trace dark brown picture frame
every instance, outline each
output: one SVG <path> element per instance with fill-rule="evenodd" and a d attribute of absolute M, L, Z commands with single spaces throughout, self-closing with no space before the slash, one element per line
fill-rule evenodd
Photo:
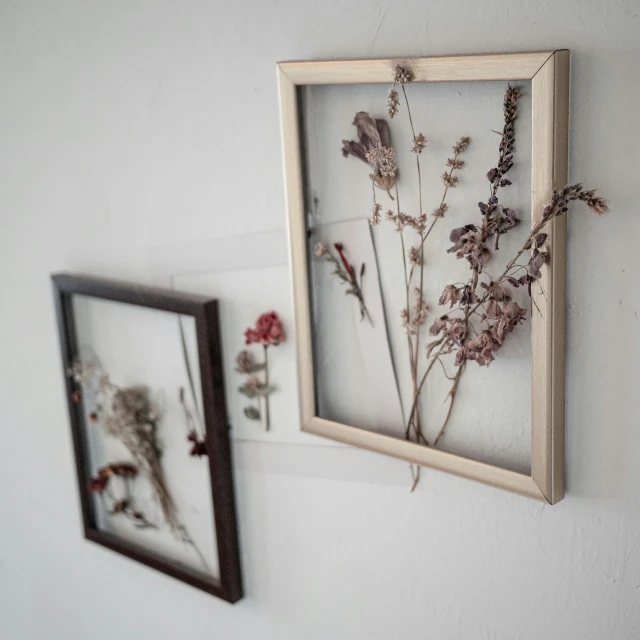
<path fill-rule="evenodd" d="M 90 540 L 234 604 L 243 596 L 234 493 L 229 428 L 227 420 L 217 300 L 202 296 L 104 279 L 61 273 L 52 275 L 53 286 L 65 384 L 73 441 L 85 537 Z M 73 401 L 74 394 L 79 391 L 79 386 L 67 373 L 79 353 L 72 302 L 72 297 L 76 294 L 190 316 L 195 320 L 204 412 L 204 417 L 214 511 L 220 575 L 219 580 L 159 557 L 135 544 L 98 529 L 95 509 L 87 488 L 90 478 L 87 449 L 85 417 L 81 406 Z"/>

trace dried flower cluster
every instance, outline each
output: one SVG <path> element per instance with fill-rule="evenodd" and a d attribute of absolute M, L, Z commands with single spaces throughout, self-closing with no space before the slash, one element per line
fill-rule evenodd
<path fill-rule="evenodd" d="M 248 328 L 245 332 L 245 341 L 247 345 L 256 344 L 261 344 L 267 346 L 277 346 L 286 339 L 280 320 L 275 312 L 269 312 L 261 315 L 256 322 L 255 327 Z"/>
<path fill-rule="evenodd" d="M 88 420 L 92 424 L 101 425 L 106 434 L 117 439 L 126 447 L 133 459 L 133 463 L 120 463 L 103 468 L 91 481 L 89 489 L 100 494 L 106 489 L 110 478 L 114 475 L 127 480 L 137 476 L 139 471 L 150 483 L 162 512 L 165 522 L 176 538 L 192 547 L 199 557 L 204 567 L 208 568 L 206 560 L 180 520 L 175 502 L 170 492 L 161 460 L 162 452 L 158 436 L 159 413 L 151 401 L 149 388 L 142 385 L 120 387 L 113 383 L 101 369 L 97 361 L 88 358 L 86 361 L 76 360 L 68 372 L 73 381 L 95 396 L 95 409 L 89 413 Z M 128 516 L 138 511 L 133 505 L 131 493 L 117 500 L 111 510 L 112 514 L 121 513 Z M 125 489 L 130 490 L 130 485 L 125 482 Z"/>
<path fill-rule="evenodd" d="M 245 341 L 246 345 L 257 344 L 262 344 L 264 352 L 264 361 L 260 363 L 256 362 L 253 353 L 247 350 L 242 350 L 236 357 L 236 371 L 247 376 L 243 384 L 237 389 L 249 399 L 257 399 L 257 406 L 251 405 L 244 408 L 244 415 L 251 420 L 259 420 L 263 417 L 260 408 L 260 402 L 263 398 L 265 405 L 265 430 L 269 431 L 270 423 L 269 396 L 276 388 L 269 383 L 268 356 L 268 347 L 277 346 L 286 340 L 286 336 L 278 315 L 272 311 L 261 315 L 257 320 L 254 327 L 248 328 L 245 332 Z M 254 374 L 264 370 L 264 381 Z"/>
<path fill-rule="evenodd" d="M 349 287 L 345 290 L 345 294 L 354 296 L 359 302 L 361 317 L 361 322 L 366 316 L 371 324 L 373 324 L 367 308 L 365 304 L 362 289 L 363 277 L 365 273 L 365 263 L 362 264 L 358 272 L 360 280 L 358 282 L 358 276 L 354 267 L 347 259 L 343 243 L 335 243 L 334 247 L 338 254 L 337 259 L 323 242 L 317 242 L 314 251 L 316 257 L 323 259 L 333 267 L 331 274 L 337 277 L 341 284 L 345 284 Z M 372 224 L 379 224 L 381 216 L 381 207 L 376 204 L 373 209 L 372 220 Z"/>
<path fill-rule="evenodd" d="M 395 186 L 398 173 L 396 167 L 390 164 L 391 158 L 385 150 L 391 149 L 389 128 L 387 122 L 381 119 L 375 120 L 367 112 L 358 112 L 355 117 L 353 123 L 357 131 L 358 141 L 342 141 L 342 153 L 345 158 L 351 156 L 358 158 L 370 167 L 373 173 L 369 176 L 375 186 L 391 195 L 391 191 Z M 382 173 L 382 159 L 385 161 L 384 168 L 385 174 Z M 373 156 L 370 156 L 371 152 L 375 152 Z"/>
<path fill-rule="evenodd" d="M 126 462 L 112 463 L 99 469 L 95 476 L 91 478 L 88 487 L 89 492 L 97 494 L 104 499 L 108 496 L 111 504 L 106 507 L 110 515 L 122 514 L 131 520 L 137 528 L 155 527 L 136 506 L 132 488 L 132 482 L 138 475 L 138 467 Z M 124 496 L 118 497 L 111 491 L 111 481 L 116 478 L 121 479 Z"/>
<path fill-rule="evenodd" d="M 598 216 L 608 211 L 607 203 L 592 190 L 585 190 L 578 184 L 554 192 L 551 201 L 544 207 L 540 221 L 533 227 L 525 243 L 500 275 L 493 277 L 487 273 L 486 266 L 495 251 L 500 249 L 500 238 L 518 225 L 519 219 L 515 211 L 501 202 L 501 191 L 512 184 L 507 176 L 513 165 L 520 89 L 509 85 L 504 94 L 503 109 L 504 124 L 500 137 L 497 164 L 488 171 L 489 193 L 487 200 L 478 203 L 480 219 L 452 230 L 449 235 L 452 245 L 447 251 L 468 262 L 471 274 L 467 283 L 448 284 L 440 295 L 439 304 L 448 307 L 448 311 L 430 324 L 429 333 L 434 339 L 426 346 L 426 362 L 421 360 L 420 337 L 428 312 L 424 296 L 425 243 L 437 221 L 448 213 L 447 191 L 459 185 L 459 171 L 465 166 L 461 157 L 470 143 L 469 137 L 461 137 L 453 147 L 453 155 L 446 160 L 445 170 L 441 177 L 444 187 L 444 194 L 428 219 L 424 210 L 420 157 L 426 146 L 426 137 L 414 129 L 406 87 L 413 77 L 408 69 L 397 66 L 387 102 L 387 113 L 392 119 L 399 111 L 401 90 L 412 134 L 411 152 L 415 154 L 418 183 L 419 200 L 413 213 L 401 210 L 399 205 L 396 154 L 391 145 L 389 128 L 384 121 L 374 119 L 366 112 L 359 112 L 354 121 L 360 142 L 343 142 L 343 156 L 353 155 L 370 163 L 374 170 L 370 178 L 374 187 L 371 224 L 378 227 L 382 219 L 382 206 L 376 201 L 376 188 L 383 177 L 393 177 L 393 184 L 385 189 L 395 201 L 396 211 L 387 210 L 385 216 L 399 234 L 404 268 L 405 304 L 400 313 L 402 324 L 406 331 L 413 390 L 413 401 L 406 428 L 406 437 L 429 446 L 421 421 L 419 399 L 426 379 L 436 361 L 443 365 L 442 357 L 451 353 L 457 368 L 455 375 L 447 377 L 452 380 L 447 416 L 431 444 L 437 444 L 449 419 L 462 375 L 469 360 L 487 367 L 513 331 L 526 320 L 527 312 L 514 299 L 514 289 L 525 287 L 531 297 L 531 285 L 542 277 L 542 267 L 550 258 L 545 227 L 554 217 L 566 214 L 569 201 L 581 200 Z M 406 250 L 405 236 L 409 229 L 418 236 Z M 419 478 L 419 469 L 413 470 L 415 487 Z M 371 135 L 374 130 L 385 134 Z"/>
<path fill-rule="evenodd" d="M 478 203 L 481 224 L 470 223 L 452 230 L 449 236 L 453 246 L 447 251 L 467 260 L 471 273 L 469 281 L 462 285 L 447 285 L 440 296 L 439 305 L 449 305 L 449 311 L 437 319 L 430 327 L 430 335 L 437 337 L 427 346 L 427 357 L 436 359 L 445 354 L 454 354 L 457 370 L 451 392 L 449 412 L 434 442 L 438 442 L 448 421 L 460 378 L 468 361 L 476 362 L 480 366 L 490 365 L 510 334 L 526 320 L 527 312 L 514 299 L 514 289 L 525 287 L 534 307 L 537 307 L 531 288 L 533 283 L 542 277 L 542 267 L 551 257 L 545 245 L 548 235 L 543 231 L 550 220 L 567 212 L 570 200 L 581 200 L 596 214 L 601 215 L 609 211 L 606 201 L 596 195 L 594 190 L 586 191 L 578 184 L 553 192 L 551 201 L 544 206 L 541 219 L 531 230 L 524 244 L 516 253 L 499 276 L 493 277 L 484 269 L 494 252 L 499 250 L 499 238 L 518 225 L 519 220 L 514 210 L 500 203 L 498 191 L 511 185 L 511 181 L 505 177 L 513 165 L 515 144 L 515 122 L 517 118 L 517 102 L 521 95 L 519 88 L 507 86 L 503 103 L 504 125 L 499 148 L 498 163 L 486 174 L 490 185 L 490 195 L 487 201 Z M 518 261 L 526 255 L 524 264 Z"/>
<path fill-rule="evenodd" d="M 427 145 L 427 140 L 424 134 L 415 130 L 405 84 L 411 83 L 412 75 L 410 71 L 397 65 L 387 105 L 387 112 L 391 118 L 397 114 L 401 100 L 396 87 L 400 87 L 412 133 L 410 152 L 415 153 L 419 192 L 419 199 L 412 214 L 400 209 L 397 182 L 398 177 L 395 151 L 390 154 L 390 139 L 388 126 L 383 126 L 363 111 L 356 115 L 355 124 L 364 120 L 378 123 L 377 127 L 385 130 L 385 149 L 370 154 L 370 159 L 378 161 L 382 152 L 385 159 L 393 159 L 396 211 L 387 210 L 385 217 L 399 235 L 404 271 L 405 305 L 400 311 L 400 319 L 407 335 L 408 356 L 414 395 L 419 393 L 421 336 L 429 310 L 424 297 L 425 243 L 438 220 L 444 217 L 448 210 L 446 200 L 449 189 L 456 188 L 459 179 L 456 173 L 465 165 L 460 157 L 469 145 L 470 137 L 461 137 L 452 149 L 453 155 L 447 159 L 442 179 L 445 189 L 430 218 L 423 206 L 422 176 L 420 158 Z M 420 443 L 428 443 L 422 429 L 419 409 L 413 412 L 405 435 Z M 374 187 L 371 225 L 380 225 L 382 207 L 377 201 Z M 413 234 L 410 247 L 406 249 L 407 234 L 410 230 Z M 351 149 L 356 143 L 342 141 Z M 419 469 L 415 469 L 414 482 L 418 480 Z M 376 187 L 375 174 L 370 177 Z M 380 166 L 375 167 L 382 174 Z"/>

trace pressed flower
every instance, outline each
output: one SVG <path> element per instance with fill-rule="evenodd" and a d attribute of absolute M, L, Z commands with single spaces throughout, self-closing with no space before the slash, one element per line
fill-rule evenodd
<path fill-rule="evenodd" d="M 459 154 L 464 152 L 468 146 L 470 142 L 470 137 L 461 137 L 457 143 L 453 146 L 453 150 L 455 154 Z"/>
<path fill-rule="evenodd" d="M 102 493 L 106 488 L 109 480 L 109 476 L 105 476 L 100 474 L 91 478 L 88 487 L 88 491 L 92 493 Z"/>
<path fill-rule="evenodd" d="M 439 305 L 444 305 L 449 304 L 451 309 L 460 300 L 462 292 L 454 285 L 447 285 L 444 289 L 439 299 Z"/>
<path fill-rule="evenodd" d="M 245 341 L 247 345 L 258 343 L 267 346 L 276 346 L 285 341 L 286 337 L 280 320 L 275 312 L 268 312 L 260 316 L 256 322 L 255 328 L 248 328 L 245 332 Z"/>
<path fill-rule="evenodd" d="M 317 257 L 321 257 L 325 255 L 326 254 L 328 250 L 325 244 L 321 242 L 319 242 L 315 245 L 314 252 Z"/>
<path fill-rule="evenodd" d="M 240 352 L 236 359 L 237 371 L 248 376 L 243 384 L 238 390 L 250 399 L 258 396 L 264 398 L 265 404 L 265 429 L 269 430 L 270 424 L 269 395 L 274 388 L 269 385 L 268 352 L 269 347 L 276 346 L 287 340 L 279 316 L 273 311 L 260 315 L 253 327 L 248 328 L 245 332 L 245 344 L 262 344 L 264 351 L 264 361 L 257 364 L 251 353 L 245 350 Z M 260 410 L 254 406 L 248 406 L 243 409 L 245 415 L 252 420 L 259 420 L 261 416 Z M 195 440 L 191 455 L 205 455 L 204 441 L 199 442 Z M 321 243 L 317 243 L 316 248 L 316 254 L 322 256 L 329 255 L 329 250 Z M 259 371 L 264 371 L 264 382 L 254 374 Z"/>
<path fill-rule="evenodd" d="M 457 176 L 453 176 L 450 172 L 444 172 L 441 177 L 445 185 L 450 188 L 454 188 L 457 184 L 458 182 L 458 178 Z"/>
<path fill-rule="evenodd" d="M 190 456 L 195 457 L 200 457 L 208 455 L 206 443 L 205 439 L 200 439 L 195 431 L 191 431 L 187 436 L 187 440 L 193 443 L 189 453 Z"/>
<path fill-rule="evenodd" d="M 444 217 L 444 216 L 448 209 L 448 205 L 446 203 L 442 203 L 440 206 L 435 209 L 434 210 L 432 214 L 435 217 Z"/>
<path fill-rule="evenodd" d="M 377 203 L 375 203 L 372 209 L 371 224 L 374 226 L 378 226 L 381 221 L 381 216 L 382 206 Z M 319 254 L 316 251 L 317 257 Z M 321 256 L 325 254 L 320 254 Z"/>
<path fill-rule="evenodd" d="M 421 154 L 425 147 L 426 147 L 427 141 L 425 137 L 421 132 L 415 137 L 411 152 L 418 154 Z"/>
<path fill-rule="evenodd" d="M 358 112 L 355 117 L 353 123 L 357 131 L 358 141 L 342 141 L 342 153 L 344 157 L 354 156 L 369 165 L 373 171 L 370 177 L 375 186 L 385 191 L 392 197 L 390 191 L 394 187 L 397 176 L 397 168 L 391 164 L 388 152 L 379 152 L 378 149 L 390 149 L 390 136 L 388 124 L 382 119 L 375 120 L 366 112 Z"/>
<path fill-rule="evenodd" d="M 411 71 L 399 65 L 397 65 L 395 69 L 395 73 L 394 84 L 403 85 L 411 81 L 412 77 Z"/>
<path fill-rule="evenodd" d="M 246 350 L 241 350 L 243 351 L 239 352 L 236 358 L 236 369 L 238 372 L 248 374 L 253 372 L 256 367 L 256 363 L 254 355 L 250 351 Z"/>
<path fill-rule="evenodd" d="M 399 107 L 399 98 L 398 94 L 396 90 L 392 88 L 389 92 L 387 103 L 387 112 L 390 118 L 394 118 L 398 111 Z"/>

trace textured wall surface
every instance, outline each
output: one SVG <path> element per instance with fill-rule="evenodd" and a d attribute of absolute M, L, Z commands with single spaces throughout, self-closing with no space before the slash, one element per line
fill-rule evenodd
<path fill-rule="evenodd" d="M 244 2 L 144 0 L 0 0 L 0 271 L 4 277 L 0 332 L 0 637 L 9 640 L 59 640 L 162 638 L 291 640 L 424 638 L 445 639 L 634 639 L 640 635 L 640 399 L 638 253 L 640 222 L 637 206 L 640 3 L 629 0 L 446 1 L 282 0 Z M 274 62 L 280 59 L 381 56 L 535 50 L 564 47 L 572 49 L 571 178 L 601 188 L 613 211 L 605 222 L 578 213 L 570 220 L 568 286 L 567 451 L 568 495 L 560 505 L 549 507 L 428 470 L 416 494 L 408 495 L 406 484 L 384 481 L 390 466 L 404 473 L 403 464 L 366 454 L 369 467 L 381 473 L 337 479 L 329 471 L 316 477 L 241 466 L 236 474 L 247 598 L 233 607 L 82 540 L 48 274 L 60 268 L 151 282 L 149 246 L 283 228 L 285 222 Z"/>

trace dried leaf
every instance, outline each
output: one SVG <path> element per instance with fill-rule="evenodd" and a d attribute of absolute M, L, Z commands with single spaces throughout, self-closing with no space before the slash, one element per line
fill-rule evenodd
<path fill-rule="evenodd" d="M 256 407 L 250 406 L 249 406 L 244 408 L 244 415 L 248 418 L 252 420 L 259 420 L 261 416 L 259 411 Z"/>
<path fill-rule="evenodd" d="M 547 238 L 547 234 L 545 233 L 540 233 L 535 236 L 535 247 L 538 248 L 542 246 L 545 242 Z"/>

